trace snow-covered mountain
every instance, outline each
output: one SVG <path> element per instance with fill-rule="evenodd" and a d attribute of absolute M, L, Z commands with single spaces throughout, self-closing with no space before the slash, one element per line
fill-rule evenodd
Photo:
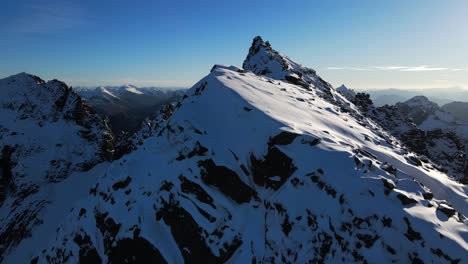
<path fill-rule="evenodd" d="M 410 150 L 422 155 L 424 159 L 428 158 L 437 164 L 436 168 L 446 173 L 452 177 L 464 183 L 468 183 L 468 158 L 466 154 L 468 151 L 468 129 L 467 124 L 457 119 L 451 114 L 442 110 L 438 105 L 423 96 L 416 96 L 402 103 L 398 103 L 393 106 L 386 105 L 379 107 L 375 107 L 369 95 L 362 93 L 352 94 L 354 91 L 342 85 L 338 91 L 349 98 L 356 105 L 369 117 L 379 124 L 393 135 L 401 140 Z"/>
<path fill-rule="evenodd" d="M 113 132 L 117 135 L 123 131 L 130 133 L 136 132 L 140 127 L 142 121 L 156 112 L 164 105 L 175 102 L 182 97 L 186 90 L 181 88 L 167 88 L 145 87 L 138 87 L 131 85 L 125 85 L 123 86 L 100 87 L 94 88 L 74 88 L 80 96 L 84 98 L 88 104 L 90 104 L 95 111 L 100 114 L 109 117 L 110 122 Z"/>
<path fill-rule="evenodd" d="M 241 69 L 231 66 L 215 65 L 209 74 L 192 87 L 175 107 L 154 118 L 137 148 L 117 161 L 97 167 L 87 174 L 97 177 L 91 189 L 88 184 L 74 185 L 75 191 L 84 194 L 74 200 L 67 199 L 70 211 L 49 235 L 34 233 L 6 253 L 5 260 L 11 262 L 93 262 L 218 263 L 222 262 L 241 263 L 324 263 L 388 263 L 461 263 L 467 261 L 467 188 L 434 168 L 434 164 L 401 147 L 400 142 L 385 131 L 310 69 L 304 67 L 272 49 L 270 45 L 257 36 Z M 46 219 L 42 225 L 51 226 Z M 76 175 L 66 180 L 77 179 Z"/>
<path fill-rule="evenodd" d="M 463 172 L 464 178 L 464 182 L 468 183 L 468 123 L 459 119 L 454 115 L 444 110 L 436 104 L 430 101 L 425 97 L 421 96 L 417 96 L 405 102 L 396 104 L 395 107 L 401 112 L 409 117 L 415 122 L 419 129 L 423 130 L 427 135 L 431 135 L 438 137 L 444 137 L 449 138 L 452 143 L 446 144 L 439 144 L 442 142 L 435 142 L 434 147 L 443 149 L 443 152 L 447 154 L 447 160 L 454 165 L 458 163 L 458 167 L 462 168 L 461 160 L 465 160 L 464 165 L 465 170 Z"/>
<path fill-rule="evenodd" d="M 458 119 L 465 122 L 468 122 L 468 102 L 462 102 L 456 101 L 458 102 L 454 102 L 446 104 L 441 107 L 444 111 L 451 113 L 453 115 Z"/>
<path fill-rule="evenodd" d="M 48 201 L 49 192 L 52 187 L 66 179 L 71 173 L 89 170 L 97 164 L 111 159 L 113 154 L 113 138 L 106 121 L 91 113 L 89 108 L 78 95 L 62 82 L 55 80 L 46 82 L 35 76 L 23 73 L 0 80 L 0 147 L 1 151 L 0 190 L 0 262 L 6 252 L 15 247 L 19 242 L 30 234 L 35 227 L 45 221 L 49 221 L 45 208 Z"/>

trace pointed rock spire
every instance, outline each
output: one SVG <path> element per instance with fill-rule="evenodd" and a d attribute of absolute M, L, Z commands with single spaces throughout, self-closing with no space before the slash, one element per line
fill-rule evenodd
<path fill-rule="evenodd" d="M 250 71 L 258 75 L 263 75 L 274 79 L 286 81 L 310 90 L 314 88 L 323 96 L 333 100 L 333 95 L 331 91 L 333 89 L 331 85 L 318 76 L 314 70 L 309 68 L 305 67 L 273 49 L 268 41 L 265 42 L 260 36 L 256 36 L 253 41 L 243 65 L 244 70 Z"/>

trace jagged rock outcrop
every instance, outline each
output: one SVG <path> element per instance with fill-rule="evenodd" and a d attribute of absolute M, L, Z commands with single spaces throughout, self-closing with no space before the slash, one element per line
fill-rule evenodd
<path fill-rule="evenodd" d="M 243 69 L 250 71 L 258 75 L 266 76 L 276 80 L 283 80 L 302 87 L 306 89 L 314 89 L 318 91 L 320 95 L 330 99 L 333 98 L 332 90 L 332 86 L 317 75 L 315 70 L 303 66 L 295 62 L 271 48 L 269 41 L 264 42 L 260 36 L 254 37 L 254 39 L 246 59 L 243 64 Z"/>

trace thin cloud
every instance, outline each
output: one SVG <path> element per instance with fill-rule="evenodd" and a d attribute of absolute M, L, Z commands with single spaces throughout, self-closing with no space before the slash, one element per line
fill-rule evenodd
<path fill-rule="evenodd" d="M 364 67 L 327 67 L 328 70 L 348 70 L 361 71 L 365 71 L 372 70 L 372 69 Z"/>
<path fill-rule="evenodd" d="M 449 70 L 451 69 L 440 67 L 431 67 L 427 66 L 423 65 L 425 66 L 408 67 L 408 68 L 398 70 L 398 71 L 407 72 L 415 72 L 432 71 L 444 71 Z"/>
<path fill-rule="evenodd" d="M 425 65 L 420 65 L 422 66 L 381 66 L 359 67 L 327 67 L 328 70 L 339 70 L 362 71 L 383 71 L 404 72 L 417 72 L 440 71 L 468 71 L 468 67 L 464 69 L 460 68 L 434 67 Z"/>
<path fill-rule="evenodd" d="M 409 67 L 406 66 L 376 66 L 372 67 L 378 70 L 382 70 L 395 71 L 406 69 Z"/>

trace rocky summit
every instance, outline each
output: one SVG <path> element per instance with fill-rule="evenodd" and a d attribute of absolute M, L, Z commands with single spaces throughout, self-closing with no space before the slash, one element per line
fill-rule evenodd
<path fill-rule="evenodd" d="M 359 99 L 349 100 L 314 72 L 273 49 L 270 43 L 255 37 L 242 69 L 233 66 L 215 65 L 207 76 L 194 85 L 173 108 L 164 108 L 159 115 L 147 121 L 145 129 L 135 135 L 127 154 L 112 162 L 102 162 L 86 171 L 74 170 L 59 181 L 40 185 L 33 193 L 22 194 L 22 201 L 16 191 L 8 192 L 1 208 L 1 260 L 8 263 L 77 263 L 224 263 L 468 263 L 467 187 L 437 168 L 434 162 L 411 150 L 383 124 L 370 117 L 372 106 L 365 96 L 355 95 Z M 38 122 L 43 121 L 43 128 L 68 124 L 71 132 L 84 130 L 78 121 L 62 121 L 60 114 L 67 110 L 56 111 L 58 120 L 19 118 L 29 108 L 14 104 L 1 108 L 1 114 L 11 116 L 11 123 L 40 127 Z M 26 170 L 3 170 L 2 179 L 32 179 L 36 174 Z M 13 169 L 28 161 L 15 160 L 18 154 L 31 152 L 7 149 L 2 159 Z M 69 138 L 57 137 L 61 139 L 49 144 L 60 144 L 70 152 L 62 152 L 61 158 L 75 157 Z M 97 143 L 101 137 L 97 136 L 83 146 L 96 146 L 86 154 L 104 153 Z M 36 211 L 11 216 L 11 209 L 14 204 Z M 35 91 L 53 87 L 35 79 L 30 79 Z M 102 135 L 106 130 L 92 130 L 100 122 L 92 122 L 89 126 L 90 135 Z M 56 106 L 55 99 L 49 108 L 69 109 Z M 20 91 L 20 101 L 28 102 Z M 13 218 L 28 220 L 18 224 Z M 69 168 L 76 168 L 74 158 Z M 4 78 L 2 85 L 12 80 Z M 16 135 L 29 140 L 28 135 Z M 31 202 L 41 206 L 30 207 Z"/>

